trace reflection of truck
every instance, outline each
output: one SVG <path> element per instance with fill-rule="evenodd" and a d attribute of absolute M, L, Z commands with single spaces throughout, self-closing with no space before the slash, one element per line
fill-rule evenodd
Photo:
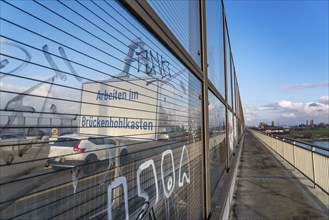
<path fill-rule="evenodd" d="M 158 123 L 165 119 L 175 115 L 175 111 L 169 112 L 162 106 L 166 103 L 170 103 L 173 107 L 174 98 L 173 92 L 167 89 L 163 91 L 166 95 L 162 94 L 160 88 L 160 81 L 154 78 L 132 79 L 125 78 L 124 80 L 113 79 L 99 82 L 87 82 L 82 85 L 83 90 L 82 95 L 81 113 L 79 125 L 79 134 L 88 135 L 95 135 L 117 137 L 124 137 L 137 140 L 137 139 L 158 140 L 158 127 L 164 126 Z"/>

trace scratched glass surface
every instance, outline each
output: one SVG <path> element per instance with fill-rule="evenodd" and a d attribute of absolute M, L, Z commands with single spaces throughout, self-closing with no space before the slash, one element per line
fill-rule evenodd
<path fill-rule="evenodd" d="M 0 201 L 2 208 L 0 218 L 41 219 L 56 218 L 69 219 L 76 218 L 107 219 L 147 217 L 153 218 L 180 219 L 201 218 L 203 203 L 203 147 L 201 82 L 151 34 L 123 8 L 113 1 L 1 1 L 1 44 L 0 139 L 1 160 L 0 165 L 1 186 Z"/>

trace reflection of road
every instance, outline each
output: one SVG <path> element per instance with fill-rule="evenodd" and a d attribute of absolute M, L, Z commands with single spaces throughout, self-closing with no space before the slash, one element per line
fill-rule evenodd
<path fill-rule="evenodd" d="M 0 168 L 2 179 L 0 184 L 1 188 L 0 196 L 0 218 L 4 219 L 16 217 L 23 219 L 33 219 L 38 218 L 42 219 L 55 217 L 68 218 L 82 218 L 81 213 L 86 213 L 86 217 L 95 215 L 102 212 L 106 209 L 107 201 L 107 188 L 114 178 L 115 169 L 108 170 L 108 160 L 98 164 L 98 169 L 91 175 L 86 175 L 83 171 L 68 169 L 55 171 L 51 168 L 44 167 L 49 147 L 44 146 L 41 151 L 33 148 L 28 154 L 16 161 L 17 164 L 6 166 L 2 163 Z M 183 146 L 187 142 L 182 142 L 178 143 L 166 141 L 148 142 L 131 142 L 126 142 L 129 154 L 127 164 L 120 167 L 120 175 L 126 175 L 129 189 L 129 194 L 136 196 L 136 172 L 140 164 L 148 158 L 154 159 L 158 169 L 162 152 L 168 149 L 173 149 Z M 135 206 L 143 201 L 137 201 L 129 204 L 132 211 L 138 209 L 141 205 Z M 34 162 L 22 163 L 30 158 L 33 158 L 38 151 L 37 161 Z M 176 161 L 180 159 L 180 151 L 174 157 Z M 15 175 L 9 175 L 12 170 Z M 176 171 L 179 168 L 175 167 Z"/>

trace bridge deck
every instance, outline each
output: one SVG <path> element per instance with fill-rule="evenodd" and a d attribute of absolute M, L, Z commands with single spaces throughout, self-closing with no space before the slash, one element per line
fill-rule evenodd
<path fill-rule="evenodd" d="M 240 164 L 238 170 L 237 179 L 230 217 L 232 219 L 329 219 L 329 196 L 319 189 L 314 189 L 312 183 L 291 166 L 264 145 L 249 132 L 246 132 L 243 149 L 241 155 Z"/>

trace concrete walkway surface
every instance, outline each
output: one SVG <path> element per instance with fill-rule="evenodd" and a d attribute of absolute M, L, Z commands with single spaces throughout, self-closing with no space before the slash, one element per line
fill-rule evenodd
<path fill-rule="evenodd" d="M 231 208 L 230 219 L 246 219 L 250 220 L 263 219 L 329 219 L 329 196 L 318 188 L 314 188 L 312 183 L 305 177 L 266 146 L 253 136 L 250 132 L 246 131 L 243 149 L 242 149 L 236 184 L 233 199 L 233 203 Z"/>

